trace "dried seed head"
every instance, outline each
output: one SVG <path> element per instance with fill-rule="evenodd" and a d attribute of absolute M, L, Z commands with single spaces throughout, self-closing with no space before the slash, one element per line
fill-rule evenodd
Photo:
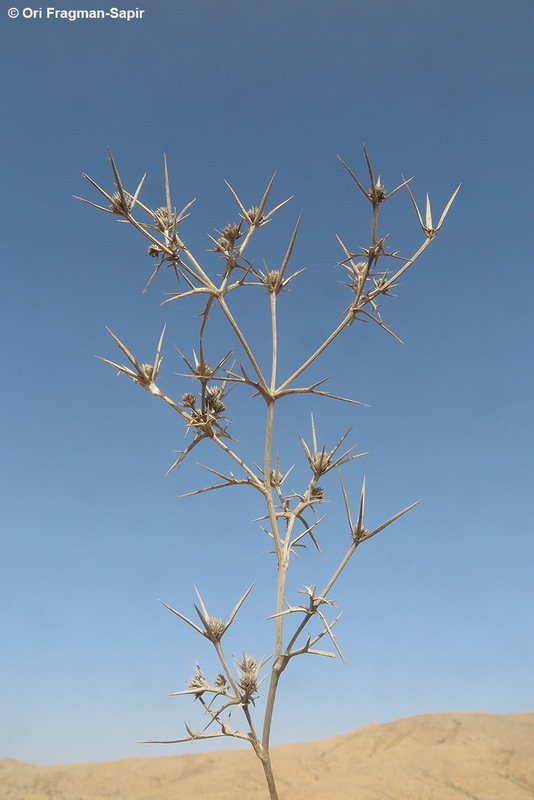
<path fill-rule="evenodd" d="M 279 469 L 277 468 L 270 471 L 270 486 L 274 488 L 279 488 L 281 485 L 283 480 L 283 476 Z"/>
<path fill-rule="evenodd" d="M 318 501 L 323 501 L 324 497 L 324 491 L 321 487 L 317 486 L 316 486 L 312 488 L 311 494 L 312 498 Z"/>
<path fill-rule="evenodd" d="M 388 279 L 386 275 L 384 275 L 377 278 L 373 278 L 373 283 L 376 290 L 382 291 L 387 284 L 388 283 Z"/>
<path fill-rule="evenodd" d="M 255 657 L 243 653 L 243 658 L 239 666 L 243 671 L 248 671 L 255 670 L 257 666 L 257 661 Z"/>
<path fill-rule="evenodd" d="M 348 271 L 351 278 L 351 286 L 356 292 L 360 289 L 368 268 L 367 262 L 361 261 L 355 264 L 345 265 Z"/>
<path fill-rule="evenodd" d="M 140 364 L 140 371 L 149 383 L 150 382 L 155 379 L 156 375 L 155 374 L 154 366 L 151 364 Z"/>
<path fill-rule="evenodd" d="M 258 677 L 259 667 L 255 658 L 249 655 L 243 654 L 243 659 L 238 665 L 241 672 L 240 679 L 240 686 L 247 695 L 250 695 L 256 691 L 258 683 Z"/>
<path fill-rule="evenodd" d="M 310 466 L 315 476 L 318 477 L 326 473 L 331 465 L 331 455 L 322 450 L 321 452 L 315 454 L 311 460 Z"/>
<path fill-rule="evenodd" d="M 128 192 L 123 192 L 123 196 L 117 191 L 111 196 L 110 209 L 113 213 L 122 216 L 126 216 L 130 211 L 134 203 L 133 197 Z M 126 202 L 123 202 L 123 197 Z"/>
<path fill-rule="evenodd" d="M 280 270 L 272 270 L 266 272 L 263 282 L 269 293 L 277 293 L 281 291 L 283 287 L 280 278 Z"/>
<path fill-rule="evenodd" d="M 207 388 L 205 398 L 206 404 L 211 411 L 216 414 L 221 414 L 225 409 L 222 399 L 224 398 L 224 390 L 218 386 L 212 386 Z"/>
<path fill-rule="evenodd" d="M 153 214 L 156 225 L 162 232 L 166 231 L 174 225 L 175 217 L 173 213 L 169 214 L 169 210 L 165 207 L 161 207 L 154 211 Z"/>
<path fill-rule="evenodd" d="M 249 210 L 245 212 L 244 217 L 245 221 L 250 225 L 257 226 L 257 227 L 261 225 L 263 221 L 263 217 L 260 213 L 258 206 L 252 206 Z"/>
<path fill-rule="evenodd" d="M 194 372 L 195 377 L 204 380 L 209 380 L 214 374 L 212 369 L 208 363 L 204 361 L 202 361 L 196 364 L 196 368 Z"/>
<path fill-rule="evenodd" d="M 221 232 L 223 237 L 229 241 L 232 244 L 239 238 L 243 235 L 240 231 L 240 226 L 236 224 L 230 224 L 225 226 Z"/>
<path fill-rule="evenodd" d="M 206 619 L 206 629 L 208 633 L 212 636 L 214 640 L 220 640 L 225 632 L 225 624 L 220 618 L 211 616 Z"/>
<path fill-rule="evenodd" d="M 222 674 L 218 674 L 215 679 L 214 684 L 217 688 L 224 688 L 227 686 L 227 682 L 226 677 Z"/>
<path fill-rule="evenodd" d="M 370 192 L 371 199 L 373 203 L 378 204 L 382 202 L 387 199 L 387 193 L 385 188 L 382 184 L 379 176 L 377 180 L 374 184 Z"/>
<path fill-rule="evenodd" d="M 231 244 L 230 240 L 223 236 L 216 240 L 215 245 L 214 251 L 217 252 L 227 253 L 231 248 Z"/>
<path fill-rule="evenodd" d="M 191 680 L 187 681 L 187 685 L 188 685 L 190 689 L 207 689 L 208 685 L 204 677 L 197 676 L 196 678 L 191 678 Z"/>
<path fill-rule="evenodd" d="M 369 530 L 362 526 L 355 525 L 352 531 L 351 535 L 355 542 L 359 542 L 365 539 L 368 534 L 369 534 Z"/>
<path fill-rule="evenodd" d="M 257 676 L 253 673 L 243 673 L 240 680 L 240 685 L 244 692 L 248 695 L 250 695 L 256 691 L 257 687 Z"/>
<path fill-rule="evenodd" d="M 208 688 L 208 684 L 204 677 L 202 673 L 199 672 L 195 677 L 187 681 L 187 684 L 190 689 L 204 689 Z"/>
<path fill-rule="evenodd" d="M 190 393 L 185 393 L 182 397 L 181 402 L 185 407 L 194 408 L 196 401 L 196 397 L 194 394 Z"/>
<path fill-rule="evenodd" d="M 155 244 L 152 244 L 148 247 L 147 252 L 149 256 L 155 258 L 159 256 L 163 251 L 161 247 Z"/>
<path fill-rule="evenodd" d="M 365 281 L 368 267 L 367 262 L 361 262 L 354 263 L 344 263 L 343 266 L 347 270 L 350 283 L 343 283 L 347 286 L 352 289 L 355 293 L 359 293 Z"/>

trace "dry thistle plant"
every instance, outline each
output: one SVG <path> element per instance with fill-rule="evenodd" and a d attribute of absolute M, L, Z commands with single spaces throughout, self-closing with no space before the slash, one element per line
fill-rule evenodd
<path fill-rule="evenodd" d="M 217 484 L 188 493 L 195 494 L 238 485 L 252 487 L 261 502 L 263 527 L 276 556 L 276 603 L 267 618 L 274 620 L 274 639 L 271 657 L 260 660 L 244 652 L 241 661 L 231 662 L 226 651 L 224 637 L 253 587 L 244 592 L 226 621 L 209 613 L 198 590 L 195 621 L 163 602 L 164 606 L 212 644 L 221 672 L 209 681 L 197 663 L 185 690 L 172 693 L 192 696 L 201 706 L 208 721 L 201 731 L 186 725 L 187 736 L 167 743 L 231 737 L 247 741 L 261 762 L 271 800 L 279 798 L 270 758 L 271 727 L 280 678 L 294 658 L 312 654 L 329 657 L 342 656 L 333 629 L 339 617 L 330 618 L 332 589 L 361 544 L 376 535 L 416 505 L 412 503 L 372 530 L 365 526 L 365 478 L 356 510 L 352 510 L 340 468 L 363 454 L 342 448 L 347 433 L 330 449 L 319 447 L 312 415 L 311 442 L 301 441 L 309 475 L 299 492 L 286 490 L 285 483 L 291 468 L 283 472 L 280 454 L 272 452 L 277 401 L 293 395 L 321 396 L 336 401 L 357 403 L 324 390 L 325 380 L 307 384 L 303 377 L 309 368 L 356 320 L 370 320 L 395 337 L 380 315 L 379 299 L 390 295 L 404 273 L 420 258 L 438 233 L 460 187 L 455 190 L 435 225 L 428 196 L 423 217 L 406 179 L 389 193 L 375 175 L 364 147 L 369 186 L 367 190 L 348 166 L 339 159 L 371 207 L 371 220 L 368 247 L 353 253 L 338 237 L 343 256 L 338 265 L 343 268 L 350 301 L 341 318 L 321 344 L 288 376 L 279 378 L 278 297 L 302 270 L 287 274 L 300 222 L 298 218 L 278 270 L 260 270 L 244 255 L 252 239 L 289 200 L 267 210 L 274 175 L 256 206 L 247 209 L 231 186 L 227 184 L 236 204 L 239 219 L 209 237 L 224 269 L 217 275 L 194 255 L 179 231 L 192 203 L 187 204 L 178 214 L 172 202 L 166 159 L 164 163 L 166 204 L 152 211 L 139 198 L 144 177 L 133 193 L 126 190 L 110 152 L 115 188 L 110 194 L 84 175 L 105 199 L 106 207 L 83 201 L 131 225 L 149 241 L 148 254 L 156 263 L 145 290 L 162 268 L 172 268 L 180 290 L 169 294 L 165 304 L 196 296 L 202 301 L 197 350 L 190 360 L 178 351 L 188 371 L 183 375 L 195 388 L 175 400 L 160 391 L 158 381 L 165 327 L 160 335 L 152 364 L 140 363 L 114 333 L 109 332 L 128 361 L 127 367 L 104 358 L 100 359 L 161 400 L 182 417 L 190 440 L 169 469 L 174 470 L 203 439 L 224 453 L 230 468 L 225 472 L 207 467 L 218 479 Z M 318 548 L 317 529 L 322 521 L 316 510 L 326 499 L 320 480 L 332 470 L 338 470 L 348 527 L 346 553 L 318 592 L 316 586 L 304 586 L 302 605 L 291 605 L 286 601 L 288 571 L 297 547 L 309 540 Z M 264 452 L 261 468 L 242 454 L 241 446 L 228 431 L 231 420 L 225 415 L 228 390 L 242 385 L 265 403 L 265 429 Z M 421 244 L 411 256 L 404 257 L 386 248 L 386 236 L 378 236 L 380 206 L 403 188 L 407 191 L 423 234 Z M 230 296 L 245 287 L 262 287 L 270 309 L 270 360 L 268 372 L 261 368 L 259 359 L 229 305 Z M 205 358 L 204 344 L 213 305 L 217 304 L 227 324 L 230 349 L 213 367 Z M 265 680 L 265 705 L 258 723 L 255 701 Z M 230 360 L 233 347 L 237 347 L 244 362 L 237 367 Z M 318 622 L 318 633 L 311 633 L 310 622 Z M 328 642 L 331 649 L 320 649 Z"/>

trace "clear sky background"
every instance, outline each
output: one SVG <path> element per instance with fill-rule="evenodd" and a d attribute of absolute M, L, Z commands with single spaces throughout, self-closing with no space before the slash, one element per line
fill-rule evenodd
<path fill-rule="evenodd" d="M 142 21 L 66 21 L 10 19 L 3 7 L 0 32 L 2 67 L 2 362 L 0 755 L 43 765 L 190 752 L 190 748 L 136 745 L 139 739 L 180 737 L 185 719 L 197 726 L 203 722 L 191 700 L 164 695 L 184 688 L 195 661 L 211 676 L 218 671 L 207 643 L 162 607 L 157 597 L 191 615 L 197 584 L 211 613 L 225 617 L 253 579 L 257 584 L 231 630 L 230 654 L 270 655 L 274 596 L 272 555 L 254 518 L 263 513 L 252 493 L 238 488 L 187 499 L 176 497 L 210 481 L 195 462 L 212 463 L 210 449 L 199 447 L 180 470 L 164 476 L 185 438 L 180 418 L 94 357 L 121 358 L 104 327 L 109 326 L 143 362 L 151 358 L 164 321 L 168 324 L 161 385 L 177 399 L 189 387 L 173 345 L 188 354 L 196 344 L 196 302 L 160 304 L 175 284 L 167 271 L 142 293 L 153 265 L 139 234 L 71 196 L 100 200 L 81 173 L 112 189 L 107 147 L 111 147 L 129 189 L 147 172 L 143 200 L 153 208 L 163 203 L 162 162 L 166 152 L 178 208 L 198 197 L 181 234 L 212 272 L 220 266 L 206 235 L 238 218 L 225 178 L 249 206 L 257 203 L 274 170 L 273 204 L 296 196 L 254 240 L 255 263 L 277 267 L 300 209 L 304 216 L 292 268 L 307 268 L 283 297 L 283 370 L 289 370 L 335 326 L 348 302 L 335 233 L 355 250 L 369 241 L 369 206 L 337 159 L 337 153 L 365 180 L 364 142 L 387 189 L 414 174 L 413 193 L 422 204 L 428 191 L 438 214 L 460 181 L 463 186 L 439 236 L 382 311 L 404 345 L 373 326 L 354 325 L 312 374 L 332 375 L 331 390 L 370 404 L 369 408 L 322 401 L 286 404 L 277 437 L 284 467 L 298 463 L 289 482 L 299 490 L 305 471 L 297 437 L 309 437 L 309 412 L 314 409 L 320 440 L 332 444 L 352 425 L 350 443 L 371 454 L 346 467 L 345 480 L 354 505 L 366 474 L 370 526 L 422 497 L 421 506 L 362 547 L 331 596 L 344 612 L 336 630 L 347 662 L 302 657 L 285 673 L 274 731 L 276 744 L 326 737 L 369 724 L 422 713 L 451 711 L 522 712 L 534 709 L 532 450 L 532 249 L 533 9 L 531 0 L 223 0 L 148 0 Z M 322 584 L 349 541 L 335 474 L 324 483 L 330 501 L 320 539 L 325 559 L 309 548 L 290 578 L 290 602 L 303 584 Z M 402 254 L 418 245 L 421 233 L 407 194 L 399 192 L 385 207 L 382 231 Z M 262 405 L 234 391 L 229 408 L 243 454 L 261 461 Z M 265 297 L 257 290 L 235 311 L 264 356 Z M 234 344 L 215 315 L 207 357 L 215 362 Z"/>

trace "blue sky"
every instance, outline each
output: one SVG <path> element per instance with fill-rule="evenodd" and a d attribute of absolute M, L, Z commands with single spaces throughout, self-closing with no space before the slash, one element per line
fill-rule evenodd
<path fill-rule="evenodd" d="M 164 476 L 183 442 L 183 427 L 171 412 L 94 357 L 119 358 L 107 325 L 145 362 L 151 357 L 162 326 L 168 324 L 161 385 L 177 399 L 187 387 L 174 346 L 188 354 L 196 344 L 197 305 L 189 301 L 161 306 L 164 292 L 175 290 L 168 271 L 141 293 L 151 269 L 144 240 L 111 217 L 73 199 L 74 194 L 99 202 L 82 171 L 110 190 L 109 146 L 130 189 L 147 172 L 143 198 L 148 205 L 162 205 L 162 153 L 167 153 L 176 206 L 198 198 L 181 232 L 191 248 L 215 271 L 218 263 L 206 235 L 237 217 L 225 179 L 253 206 L 275 170 L 273 203 L 294 198 L 254 240 L 255 263 L 277 266 L 300 209 L 304 214 L 292 268 L 307 268 L 283 297 L 283 366 L 288 369 L 335 326 L 347 303 L 336 233 L 354 249 L 367 244 L 370 209 L 337 159 L 337 153 L 364 178 L 363 142 L 387 189 L 414 174 L 413 191 L 422 204 L 427 190 L 438 213 L 460 181 L 463 186 L 439 236 L 382 311 L 404 345 L 373 326 L 353 326 L 316 368 L 318 379 L 332 372 L 331 390 L 370 404 L 369 408 L 318 400 L 283 406 L 277 439 L 286 466 L 295 460 L 294 485 L 304 474 L 298 436 L 309 437 L 309 411 L 314 410 L 321 442 L 333 443 L 352 425 L 351 442 L 370 454 L 346 467 L 345 480 L 355 505 L 363 475 L 367 475 L 369 525 L 378 523 L 420 497 L 424 502 L 394 526 L 361 547 L 331 596 L 344 612 L 337 629 L 346 662 L 301 657 L 285 674 L 274 730 L 275 743 L 321 738 L 368 724 L 421 713 L 451 711 L 524 712 L 534 704 L 532 465 L 532 122 L 534 10 L 528 0 L 367 1 L 150 0 L 143 19 L 130 22 L 9 19 L 4 8 L 1 30 L 4 264 L 1 318 L 4 372 L 2 411 L 1 707 L 0 756 L 47 764 L 190 752 L 191 748 L 136 745 L 139 739 L 180 737 L 184 720 L 201 724 L 192 702 L 164 694 L 184 688 L 194 662 L 217 673 L 208 645 L 156 602 L 158 597 L 189 615 L 198 585 L 212 613 L 225 617 L 253 579 L 257 584 L 231 630 L 230 653 L 270 654 L 273 562 L 254 518 L 263 513 L 245 489 L 177 499 L 209 479 L 195 462 L 212 463 L 209 448 L 196 450 L 180 470 Z M 291 601 L 302 584 L 321 584 L 348 542 L 336 478 L 324 482 L 330 502 L 320 539 L 325 559 L 309 548 L 289 579 Z M 408 195 L 400 192 L 385 206 L 382 231 L 402 254 L 418 245 L 420 233 Z M 234 432 L 251 461 L 261 461 L 262 408 L 233 393 Z M 260 294 L 236 306 L 236 313 L 264 355 Z M 215 361 L 234 345 L 215 316 L 209 343 Z"/>

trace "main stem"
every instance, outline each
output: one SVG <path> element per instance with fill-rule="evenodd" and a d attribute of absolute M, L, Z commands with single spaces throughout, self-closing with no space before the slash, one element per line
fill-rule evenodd
<path fill-rule="evenodd" d="M 287 547 L 282 541 L 279 530 L 271 483 L 273 434 L 274 430 L 274 420 L 278 346 L 277 335 L 276 292 L 270 292 L 271 328 L 271 373 L 270 390 L 271 396 L 267 402 L 267 409 L 264 463 L 265 498 L 277 559 L 277 585 L 275 635 L 273 665 L 267 698 L 261 744 L 263 753 L 262 762 L 271 800 L 278 800 L 278 794 L 270 759 L 270 737 L 277 687 L 282 668 L 283 634 L 283 618 L 281 614 L 283 609 L 288 561 Z"/>

